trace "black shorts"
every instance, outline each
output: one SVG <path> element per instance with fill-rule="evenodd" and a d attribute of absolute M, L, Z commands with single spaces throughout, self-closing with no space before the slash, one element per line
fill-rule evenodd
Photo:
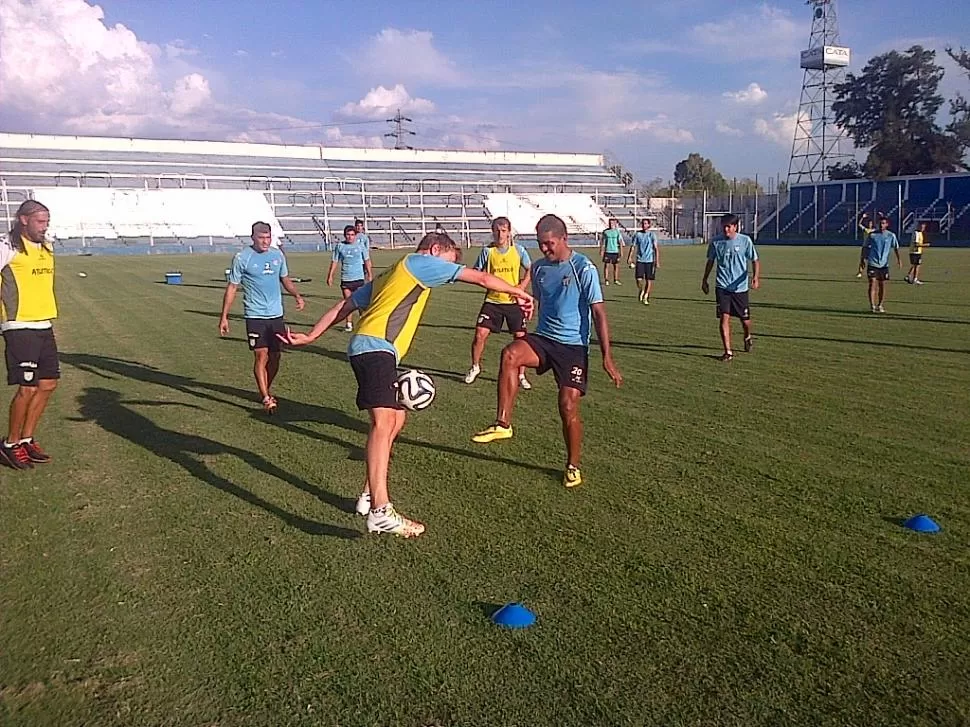
<path fill-rule="evenodd" d="M 282 345 L 276 334 L 286 335 L 286 328 L 283 317 L 278 318 L 262 319 L 249 318 L 245 319 L 248 342 L 250 350 L 267 349 L 272 352 L 280 352 Z"/>
<path fill-rule="evenodd" d="M 363 279 L 360 280 L 342 281 L 340 286 L 342 290 L 347 290 L 352 293 L 364 286 L 365 282 Z"/>
<path fill-rule="evenodd" d="M 53 329 L 30 329 L 10 330 L 3 333 L 5 344 L 5 355 L 8 384 L 22 386 L 36 386 L 39 380 L 60 379 L 59 359 Z"/>
<path fill-rule="evenodd" d="M 873 279 L 881 281 L 888 281 L 890 278 L 890 271 L 888 266 L 884 267 L 875 267 L 871 265 L 867 265 L 867 276 L 869 279 Z"/>
<path fill-rule="evenodd" d="M 539 375 L 543 374 L 551 369 L 559 389 L 567 387 L 577 389 L 582 395 L 586 394 L 588 378 L 588 347 L 581 345 L 572 345 L 564 344 L 536 334 L 528 334 L 523 338 L 537 354 L 539 361 L 539 365 L 536 370 Z"/>
<path fill-rule="evenodd" d="M 922 253 L 910 253 L 909 255 L 910 265 L 920 265 L 921 263 Z"/>
<path fill-rule="evenodd" d="M 370 410 L 376 408 L 386 408 L 400 410 L 404 408 L 399 402 L 397 383 L 398 373 L 396 357 L 393 353 L 382 351 L 373 351 L 351 356 L 349 360 L 358 385 L 356 404 L 359 410 Z"/>
<path fill-rule="evenodd" d="M 635 278 L 639 279 L 655 280 L 656 270 L 656 266 L 654 262 L 638 262 L 636 263 Z"/>
<path fill-rule="evenodd" d="M 603 254 L 603 262 L 606 264 L 618 264 L 619 262 L 620 253 L 616 252 L 615 253 L 607 252 Z"/>
<path fill-rule="evenodd" d="M 476 326 L 485 328 L 494 333 L 500 332 L 504 324 L 510 334 L 525 333 L 526 327 L 523 309 L 516 303 L 502 304 L 485 301 L 481 307 Z"/>
<path fill-rule="evenodd" d="M 730 315 L 745 321 L 750 319 L 749 300 L 749 295 L 748 291 L 740 292 L 731 292 L 717 287 L 715 291 L 716 301 L 716 314 L 718 318 L 724 315 Z"/>

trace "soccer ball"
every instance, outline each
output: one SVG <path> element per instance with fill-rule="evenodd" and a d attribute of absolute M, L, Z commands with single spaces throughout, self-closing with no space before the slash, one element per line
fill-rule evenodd
<path fill-rule="evenodd" d="M 433 381 L 429 375 L 417 370 L 412 369 L 404 372 L 397 378 L 398 402 L 410 411 L 421 411 L 430 406 L 436 396 L 436 389 Z"/>

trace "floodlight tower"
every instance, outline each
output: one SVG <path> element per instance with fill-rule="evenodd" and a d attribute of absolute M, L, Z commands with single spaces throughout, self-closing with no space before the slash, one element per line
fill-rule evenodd
<path fill-rule="evenodd" d="M 800 65 L 804 73 L 788 176 L 789 184 L 824 181 L 827 167 L 838 162 L 845 162 L 855 157 L 842 148 L 848 143 L 841 128 L 836 125 L 831 106 L 835 99 L 834 86 L 845 80 L 845 70 L 850 60 L 850 48 L 839 45 L 839 36 L 836 0 L 805 0 L 812 9 L 813 17 L 808 49 L 801 52 Z"/>

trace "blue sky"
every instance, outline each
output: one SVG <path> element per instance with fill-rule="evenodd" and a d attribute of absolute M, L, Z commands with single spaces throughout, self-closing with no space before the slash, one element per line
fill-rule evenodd
<path fill-rule="evenodd" d="M 0 60 L 0 126 L 19 131 L 362 145 L 384 144 L 385 118 L 399 106 L 414 119 L 415 147 L 610 152 L 643 178 L 671 177 L 674 164 L 693 150 L 710 157 L 726 176 L 770 176 L 786 171 L 801 80 L 797 59 L 810 30 L 810 9 L 801 2 L 719 2 L 703 0 L 571 2 L 340 2 L 165 0 L 0 0 L 4 52 Z M 855 71 L 874 53 L 918 43 L 935 48 L 970 43 L 970 11 L 965 1 L 842 0 L 838 5 L 843 44 L 852 47 Z M 946 96 L 970 86 L 947 62 Z M 11 51 L 11 38 L 30 37 L 34 56 Z M 51 59 L 50 67 L 36 64 L 37 49 Z"/>

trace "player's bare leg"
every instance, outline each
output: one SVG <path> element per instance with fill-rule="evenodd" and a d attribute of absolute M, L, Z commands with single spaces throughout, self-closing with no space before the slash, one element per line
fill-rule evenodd
<path fill-rule="evenodd" d="M 281 352 L 277 351 L 269 351 L 268 356 L 266 369 L 267 375 L 267 391 L 271 392 L 273 383 L 279 371 L 281 359 Z"/>
<path fill-rule="evenodd" d="M 393 454 L 393 445 L 404 426 L 406 421 L 406 412 L 403 410 L 392 410 L 388 409 L 387 411 L 395 411 L 397 416 L 395 417 L 394 424 L 388 435 L 387 446 L 387 451 L 388 469 L 390 460 Z M 356 506 L 356 510 L 359 515 L 366 516 L 369 512 L 372 506 L 372 497 L 370 481 L 369 467 L 365 467 L 365 477 L 363 489 Z M 384 489 L 386 498 L 386 493 L 387 489 L 385 480 Z"/>
<path fill-rule="evenodd" d="M 58 383 L 57 379 L 43 379 L 38 381 L 34 392 L 27 405 L 22 428 L 18 439 L 32 439 L 37 425 Z"/>
<path fill-rule="evenodd" d="M 868 296 L 871 310 L 875 312 L 877 308 L 877 282 L 874 278 L 870 278 L 868 282 Z"/>
<path fill-rule="evenodd" d="M 518 371 L 518 379 L 520 387 L 521 388 L 528 390 L 533 387 L 526 377 L 526 372 L 527 370 L 525 366 L 521 366 Z M 523 338 L 526 334 L 522 330 L 517 332 L 513 333 L 513 338 L 517 340 Z"/>
<path fill-rule="evenodd" d="M 476 326 L 475 332 L 472 343 L 471 352 L 472 365 L 464 379 L 465 383 L 472 384 L 481 372 L 481 367 L 480 365 L 486 342 L 490 332 L 488 328 L 481 326 Z"/>
<path fill-rule="evenodd" d="M 8 432 L 7 441 L 14 444 L 22 439 L 29 407 L 37 393 L 37 387 L 19 386 L 11 401 L 9 409 Z"/>
<path fill-rule="evenodd" d="M 558 405 L 559 412 L 562 422 L 562 429 L 567 452 L 567 465 L 578 468 L 580 463 L 583 433 L 583 426 L 579 413 L 580 390 L 570 387 L 563 387 L 559 390 Z"/>
<path fill-rule="evenodd" d="M 733 353 L 731 345 L 730 316 L 729 314 L 722 314 L 720 317 L 719 329 L 723 347 L 724 353 L 722 360 L 729 360 Z"/>
<path fill-rule="evenodd" d="M 742 322 L 744 341 L 744 352 L 750 352 L 753 347 L 752 328 L 752 324 L 750 319 L 740 321 Z"/>
<path fill-rule="evenodd" d="M 883 305 L 885 299 L 886 287 L 886 281 L 882 280 L 878 280 L 877 283 L 878 296 L 878 300 L 877 309 L 879 313 L 885 312 Z"/>
<path fill-rule="evenodd" d="M 645 279 L 637 278 L 636 282 L 638 290 L 638 299 L 642 301 L 645 296 L 647 288 L 647 282 Z"/>
<path fill-rule="evenodd" d="M 269 350 L 265 348 L 254 349 L 254 359 L 253 372 L 259 394 L 265 411 L 272 413 L 276 407 L 275 401 L 269 392 L 269 378 L 268 374 L 269 360 Z"/>
<path fill-rule="evenodd" d="M 368 436 L 366 454 L 367 482 L 371 502 L 367 522 L 368 531 L 376 533 L 389 533 L 407 538 L 421 535 L 425 530 L 425 526 L 400 515 L 389 501 L 388 484 L 389 459 L 394 440 L 403 427 L 406 416 L 405 411 L 384 407 L 370 409 L 371 425 Z"/>
<path fill-rule="evenodd" d="M 473 436 L 472 440 L 479 443 L 486 443 L 500 439 L 506 439 L 512 437 L 511 418 L 519 388 L 518 375 L 520 368 L 537 368 L 540 364 L 538 355 L 524 339 L 517 339 L 505 347 L 502 352 L 498 381 L 497 411 L 495 423 L 491 426 Z"/>
<path fill-rule="evenodd" d="M 353 324 L 352 325 L 353 315 L 352 311 L 343 321 L 345 328 L 348 331 L 352 330 Z M 344 288 L 341 288 L 342 297 L 346 300 L 348 298 L 352 296 L 352 291 Z"/>

